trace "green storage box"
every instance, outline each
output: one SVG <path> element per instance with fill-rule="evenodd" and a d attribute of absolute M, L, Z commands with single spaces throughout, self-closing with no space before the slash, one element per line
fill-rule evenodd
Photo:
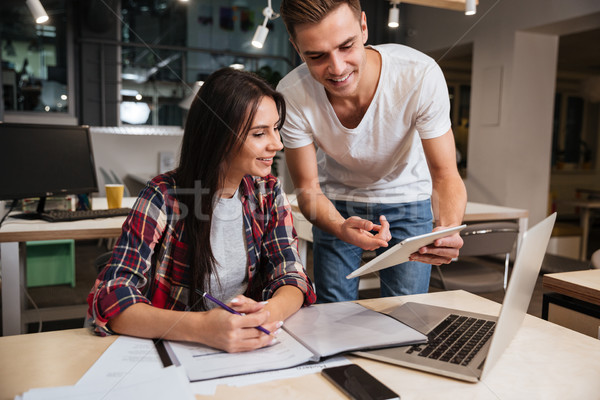
<path fill-rule="evenodd" d="M 75 274 L 75 247 L 74 240 L 70 239 L 64 240 L 36 241 L 26 243 L 26 277 L 27 287 L 47 286 L 52 285 L 69 284 L 74 288 L 76 283 Z"/>

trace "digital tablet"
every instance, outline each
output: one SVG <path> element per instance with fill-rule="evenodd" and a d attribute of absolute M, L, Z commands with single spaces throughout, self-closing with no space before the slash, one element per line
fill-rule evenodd
<path fill-rule="evenodd" d="M 404 262 L 409 261 L 409 256 L 420 248 L 431 244 L 436 240 L 451 235 L 464 229 L 467 225 L 462 225 L 408 238 L 395 245 L 387 250 L 382 254 L 359 268 L 345 277 L 348 279 L 358 277 L 362 275 L 390 267 Z"/>

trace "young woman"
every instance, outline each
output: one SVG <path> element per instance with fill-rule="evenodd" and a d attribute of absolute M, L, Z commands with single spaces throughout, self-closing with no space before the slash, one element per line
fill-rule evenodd
<path fill-rule="evenodd" d="M 277 179 L 270 173 L 275 154 L 282 146 L 278 132 L 285 119 L 285 104 L 282 96 L 253 74 L 226 68 L 213 73 L 204 83 L 190 109 L 185 128 L 178 169 L 153 178 L 141 193 L 125 222 L 109 263 L 100 274 L 88 298 L 88 318 L 98 335 L 118 333 L 135 336 L 197 342 L 232 352 L 252 350 L 271 344 L 284 320 L 302 306 L 314 303 L 316 296 L 299 258 L 290 206 Z M 221 300 L 243 315 L 235 315 L 213 305 L 201 296 L 204 291 Z M 257 328 L 261 326 L 272 333 L 268 335 Z"/>

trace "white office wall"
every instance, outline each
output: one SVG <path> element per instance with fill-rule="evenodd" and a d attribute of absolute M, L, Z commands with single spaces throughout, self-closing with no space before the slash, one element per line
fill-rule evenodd
<path fill-rule="evenodd" d="M 149 177 L 158 174 L 158 162 L 159 152 L 169 151 L 174 153 L 176 165 L 178 164 L 181 143 L 183 136 L 135 135 L 92 133 L 92 142 L 100 192 L 98 196 L 104 196 L 104 180 L 99 169 L 101 167 L 108 171 L 113 170 L 119 178 L 134 189 L 142 184 L 133 183 L 127 176 L 132 174 L 142 177 Z M 285 152 L 279 152 L 278 166 L 279 176 L 284 189 L 288 193 L 293 193 L 294 188 L 285 163 Z M 138 193 L 131 193 L 132 197 Z"/>
<path fill-rule="evenodd" d="M 470 200 L 529 209 L 531 223 L 535 223 L 546 216 L 549 190 L 552 109 L 556 70 L 556 58 L 559 35 L 600 27 L 600 0 L 505 0 L 499 1 L 481 0 L 475 17 L 466 17 L 463 13 L 416 6 L 407 7 L 407 45 L 428 52 L 450 48 L 458 44 L 473 43 L 473 57 L 470 128 L 469 133 L 469 160 L 466 183 Z M 490 86 L 489 77 L 500 79 L 500 94 L 487 92 L 485 88 Z M 489 104 L 499 106 L 497 122 L 490 118 Z M 490 70 L 500 70 L 501 74 L 489 74 Z"/>
<path fill-rule="evenodd" d="M 170 151 L 174 153 L 177 163 L 179 155 L 182 136 L 140 135 L 111 134 L 101 133 L 92 133 L 92 144 L 100 190 L 99 195 L 104 197 L 104 180 L 99 170 L 99 166 L 108 171 L 113 170 L 121 180 L 125 181 L 128 174 L 151 177 L 158 173 L 158 153 L 164 151 Z M 131 193 L 132 197 L 138 193 Z"/>
<path fill-rule="evenodd" d="M 507 104 L 506 125 L 510 134 L 509 144 L 505 146 L 508 154 L 507 172 L 503 178 L 507 180 L 506 203 L 529 209 L 532 222 L 536 222 L 544 218 L 547 214 L 550 173 L 550 167 L 556 74 L 558 40 L 558 36 L 523 32 L 516 32 L 512 72 L 512 81 L 510 97 L 510 104 Z"/>

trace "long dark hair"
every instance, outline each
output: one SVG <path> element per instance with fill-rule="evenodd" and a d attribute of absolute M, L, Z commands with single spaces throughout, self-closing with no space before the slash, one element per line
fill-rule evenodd
<path fill-rule="evenodd" d="M 204 299 L 195 293 L 196 289 L 210 290 L 210 277 L 215 271 L 215 259 L 211 249 L 210 232 L 213 211 L 218 197 L 218 192 L 223 186 L 228 161 L 237 154 L 243 145 L 261 100 L 265 96 L 274 99 L 280 119 L 278 125 L 282 127 L 285 117 L 285 103 L 283 97 L 259 77 L 251 73 L 224 67 L 210 75 L 200 89 L 190 108 L 185 126 L 180 156 L 180 162 L 175 174 L 178 200 L 187 208 L 183 240 L 187 244 L 190 269 L 190 285 L 189 306 L 193 309 L 206 309 Z"/>

